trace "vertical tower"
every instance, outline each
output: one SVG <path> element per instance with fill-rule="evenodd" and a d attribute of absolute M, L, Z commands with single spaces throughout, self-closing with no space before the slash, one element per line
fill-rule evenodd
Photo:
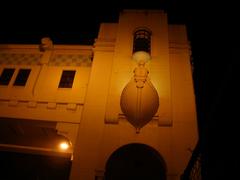
<path fill-rule="evenodd" d="M 173 180 L 178 179 L 186 166 L 198 138 L 194 94 L 191 70 L 190 57 L 191 53 L 185 27 L 184 25 L 168 25 L 167 16 L 163 11 L 125 10 L 120 15 L 118 23 L 102 23 L 94 47 L 94 57 L 91 69 L 84 105 L 78 130 L 78 134 L 73 156 L 73 161 L 70 180 L 81 179 L 88 180 L 95 179 L 117 179 L 152 178 Z"/>

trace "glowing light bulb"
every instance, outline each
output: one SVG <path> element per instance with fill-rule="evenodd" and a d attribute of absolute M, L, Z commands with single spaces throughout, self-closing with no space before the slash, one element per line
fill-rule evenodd
<path fill-rule="evenodd" d="M 67 142 L 64 142 L 60 143 L 59 147 L 60 145 L 60 149 L 65 150 L 67 150 L 69 148 L 69 144 Z"/>

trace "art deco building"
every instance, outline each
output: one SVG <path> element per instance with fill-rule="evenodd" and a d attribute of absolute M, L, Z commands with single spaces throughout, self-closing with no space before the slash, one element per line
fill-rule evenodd
<path fill-rule="evenodd" d="M 111 180 L 126 179 L 157 179 L 178 180 L 186 167 L 198 138 L 195 101 L 190 59 L 191 53 L 185 25 L 176 25 L 168 24 L 167 14 L 163 11 L 147 10 L 126 10 L 120 13 L 119 21 L 114 23 L 102 23 L 99 30 L 98 36 L 92 46 L 80 45 L 55 45 L 50 38 L 43 38 L 41 44 L 27 45 L 20 45 L 6 44 L 0 46 L 0 151 L 6 151 L 64 157 L 68 158 L 72 163 L 69 179 L 74 180 L 80 179 L 84 180 L 103 179 Z"/>

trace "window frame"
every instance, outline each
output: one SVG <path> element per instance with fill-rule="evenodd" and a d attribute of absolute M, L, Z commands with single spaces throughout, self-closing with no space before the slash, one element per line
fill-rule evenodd
<path fill-rule="evenodd" d="M 10 83 L 12 79 L 16 69 L 15 68 L 7 67 L 8 68 L 4 68 L 1 73 L 0 78 L 0 86 L 8 86 Z M 13 70 L 10 75 L 10 77 L 7 77 L 3 78 L 4 72 L 8 70 Z M 8 76 L 10 74 L 5 74 L 5 76 Z M 7 78 L 7 83 L 6 81 Z"/>
<path fill-rule="evenodd" d="M 31 72 L 31 68 L 20 68 L 17 73 L 16 77 L 14 81 L 13 86 L 26 86 L 28 80 Z"/>
<path fill-rule="evenodd" d="M 76 70 L 63 70 L 61 74 L 60 80 L 58 86 L 59 89 L 71 89 L 73 86 L 76 73 Z M 72 73 L 74 74 L 71 74 Z"/>

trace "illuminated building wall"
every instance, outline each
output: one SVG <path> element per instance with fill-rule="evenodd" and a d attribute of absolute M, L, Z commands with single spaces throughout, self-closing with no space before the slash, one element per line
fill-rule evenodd
<path fill-rule="evenodd" d="M 197 132 L 195 101 L 190 60 L 191 52 L 184 25 L 168 25 L 167 14 L 162 11 L 125 10 L 121 12 L 118 23 L 102 23 L 96 40 L 93 46 L 71 45 L 53 45 L 50 39 L 44 38 L 41 45 L 0 45 L 0 72 L 1 76 L 0 95 L 0 122 L 7 122 L 11 121 L 14 128 L 14 122 L 30 122 L 41 129 L 52 128 L 71 141 L 72 147 L 67 153 L 73 158 L 70 180 L 81 179 L 90 180 L 95 178 L 102 179 L 107 174 L 105 170 L 112 154 L 127 145 L 135 144 L 144 145 L 156 151 L 162 159 L 165 168 L 164 172 L 169 180 L 179 179 L 191 156 L 191 152 L 194 148 L 198 137 Z M 143 92 L 140 97 L 144 99 L 150 98 L 151 89 L 155 89 L 159 98 L 149 102 L 149 106 L 140 105 L 145 114 L 138 113 L 138 117 L 145 116 L 152 110 L 151 104 L 160 104 L 150 121 L 138 130 L 129 122 L 120 105 L 123 90 L 129 82 L 133 83 L 134 69 L 138 66 L 138 62 L 133 57 L 133 51 L 145 50 L 144 44 L 148 46 L 149 60 L 145 63 L 145 67 L 148 71 L 148 80 L 151 84 L 148 92 Z M 139 30 L 146 33 L 151 39 L 143 42 L 134 50 L 134 35 Z M 53 146 L 47 148 L 43 145 L 46 150 L 31 147 L 36 145 L 29 142 L 28 149 L 40 153 L 62 152 Z M 5 149 L 14 148 L 17 152 L 18 148 L 24 148 L 19 139 L 18 146 L 14 146 L 10 143 L 6 144 L 1 142 L 0 146 Z M 135 104 L 134 99 L 126 100 L 126 109 L 131 108 Z M 11 136 L 10 130 L 6 135 Z M 19 79 L 19 84 L 15 80 Z"/>

